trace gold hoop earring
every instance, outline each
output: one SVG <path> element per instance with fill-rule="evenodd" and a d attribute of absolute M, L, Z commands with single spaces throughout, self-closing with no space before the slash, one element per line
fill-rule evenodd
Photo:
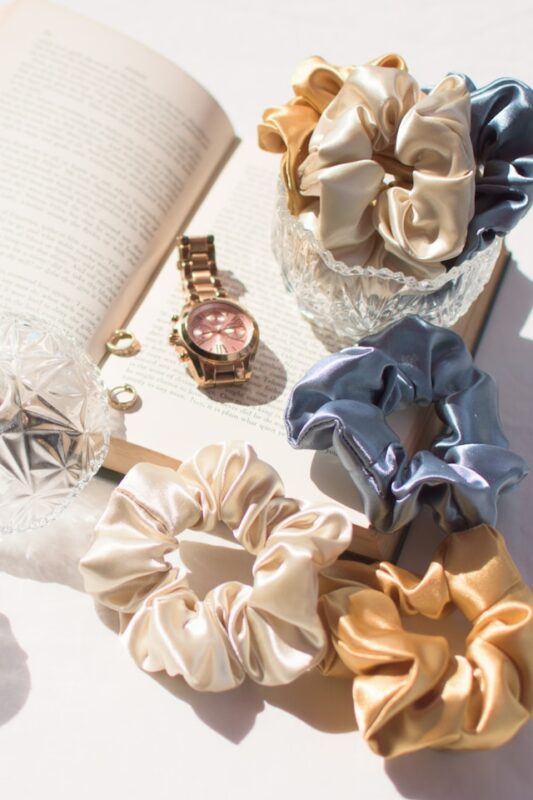
<path fill-rule="evenodd" d="M 126 383 L 124 384 L 113 388 L 108 391 L 108 397 L 110 405 L 114 408 L 121 411 L 130 411 L 137 405 L 139 398 L 137 391 L 131 384 Z"/>
<path fill-rule="evenodd" d="M 117 329 L 114 332 L 106 343 L 106 347 L 108 352 L 114 355 L 125 357 L 135 355 L 140 351 L 141 347 L 139 340 L 128 329 Z"/>

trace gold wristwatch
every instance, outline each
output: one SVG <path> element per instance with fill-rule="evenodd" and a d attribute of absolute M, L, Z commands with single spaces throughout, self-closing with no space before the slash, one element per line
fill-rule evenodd
<path fill-rule="evenodd" d="M 259 330 L 256 321 L 240 304 L 229 298 L 220 281 L 216 265 L 214 237 L 210 235 L 201 237 L 182 236 L 177 240 L 178 254 L 177 266 L 182 278 L 183 288 L 187 298 L 181 313 L 172 317 L 173 328 L 170 337 L 170 343 L 175 347 L 181 361 L 185 362 L 191 375 L 201 387 L 241 384 L 250 379 L 252 372 L 252 365 L 259 343 Z"/>

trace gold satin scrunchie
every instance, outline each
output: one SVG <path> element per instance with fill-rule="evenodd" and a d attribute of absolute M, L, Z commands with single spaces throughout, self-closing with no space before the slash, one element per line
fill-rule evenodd
<path fill-rule="evenodd" d="M 333 505 L 312 506 L 284 496 L 284 487 L 276 471 L 258 458 L 251 446 L 241 443 L 207 446 L 176 471 L 148 464 L 136 465 L 113 493 L 105 513 L 97 526 L 95 542 L 79 564 L 86 590 L 105 605 L 120 612 L 122 633 L 132 657 L 149 673 L 164 670 L 170 675 L 181 675 L 192 688 L 204 691 L 223 691 L 238 686 L 247 675 L 262 685 L 287 684 L 319 662 L 327 648 L 327 637 L 317 610 L 319 571 L 332 564 L 351 542 L 352 527 L 345 515 Z M 189 586 L 186 569 L 172 567 L 165 557 L 178 548 L 177 536 L 187 528 L 215 533 L 220 523 L 227 525 L 238 543 L 255 556 L 253 587 L 232 580 L 209 591 L 202 602 Z"/>
<path fill-rule="evenodd" d="M 281 168 L 281 176 L 286 188 L 288 207 L 291 214 L 296 216 L 313 200 L 300 194 L 299 187 L 298 169 L 308 154 L 309 140 L 323 111 L 336 96 L 354 67 L 332 65 L 319 56 L 313 56 L 303 61 L 297 68 L 292 78 L 292 88 L 295 96 L 284 105 L 266 109 L 258 128 L 258 143 L 262 149 L 275 153 L 282 153 Z M 371 65 L 394 68 L 406 71 L 408 66 L 398 54 L 387 54 L 370 62 Z"/>
<path fill-rule="evenodd" d="M 326 674 L 353 678 L 353 697 L 357 726 L 373 750 L 384 757 L 393 757 L 428 747 L 461 750 L 493 748 L 505 743 L 529 720 L 533 712 L 533 594 L 523 582 L 500 533 L 485 524 L 470 530 L 449 535 L 440 547 L 422 579 L 389 563 L 366 565 L 340 561 L 321 577 L 321 611 L 332 638 L 330 650 L 319 668 Z M 401 615 L 419 615 L 436 620 L 456 606 L 473 626 L 466 640 L 466 655 L 450 655 L 448 641 L 442 636 L 409 632 L 403 628 Z"/>

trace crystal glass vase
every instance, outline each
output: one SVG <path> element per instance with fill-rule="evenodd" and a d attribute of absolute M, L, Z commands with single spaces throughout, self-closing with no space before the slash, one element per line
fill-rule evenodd
<path fill-rule="evenodd" d="M 99 371 L 74 340 L 42 320 L 18 318 L 10 313 L 0 314 L 0 533 L 10 533 L 42 526 L 56 517 L 86 484 L 101 466 L 108 448 L 110 435 L 107 396 Z"/>
<path fill-rule="evenodd" d="M 342 345 L 353 343 L 408 315 L 417 315 L 434 324 L 448 327 L 453 325 L 468 309 L 484 288 L 498 259 L 503 240 L 497 239 L 484 250 L 468 260 L 433 279 L 421 280 L 387 268 L 349 266 L 335 259 L 287 208 L 285 190 L 280 181 L 274 213 L 272 233 L 272 245 L 274 254 L 281 267 L 286 286 L 294 295 L 303 316 Z"/>

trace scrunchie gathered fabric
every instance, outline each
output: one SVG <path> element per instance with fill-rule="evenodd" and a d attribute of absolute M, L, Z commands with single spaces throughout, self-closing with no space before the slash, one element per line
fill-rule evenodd
<path fill-rule="evenodd" d="M 309 140 L 320 118 L 321 114 L 338 93 L 354 67 L 332 65 L 319 56 L 313 56 L 303 61 L 295 71 L 292 81 L 294 97 L 285 105 L 265 109 L 262 121 L 258 127 L 258 142 L 260 147 L 267 151 L 282 154 L 281 167 L 281 176 L 287 192 L 287 200 L 290 213 L 296 216 L 313 200 L 300 193 L 298 169 L 308 153 Z M 407 66 L 399 55 L 390 53 L 373 60 L 370 65 L 406 70 Z"/>
<path fill-rule="evenodd" d="M 468 750 L 498 747 L 508 741 L 533 715 L 533 592 L 525 585 L 506 548 L 500 532 L 484 525 L 446 537 L 423 578 L 389 563 L 366 565 L 354 562 L 339 562 L 321 576 L 321 611 L 331 635 L 331 648 L 320 667 L 323 673 L 339 677 L 353 677 L 353 697 L 356 720 L 363 737 L 376 753 L 389 758 L 425 748 Z M 455 607 L 463 613 L 472 626 L 466 641 L 466 655 L 452 655 L 445 637 L 404 630 L 402 615 L 419 615 L 436 621 Z"/>
<path fill-rule="evenodd" d="M 274 469 L 258 458 L 251 446 L 241 443 L 205 447 L 176 471 L 147 464 L 136 465 L 116 489 L 96 530 L 96 539 L 79 565 L 86 588 L 98 601 L 120 613 L 122 635 L 133 658 L 145 671 L 181 675 L 193 689 L 217 692 L 237 687 L 247 675 L 262 685 L 286 684 L 314 666 L 322 657 L 326 648 L 326 634 L 317 612 L 318 572 L 335 561 L 351 542 L 352 527 L 345 515 L 333 505 L 313 506 L 284 496 L 283 484 Z M 177 536 L 187 528 L 213 533 L 221 522 L 228 526 L 237 542 L 255 557 L 253 587 L 233 580 L 210 590 L 202 602 L 189 586 L 185 568 L 174 568 L 165 558 L 178 548 Z"/>
<path fill-rule="evenodd" d="M 433 277 L 446 269 L 442 262 L 460 254 L 464 248 L 468 225 L 473 215 L 476 167 L 470 136 L 470 95 L 462 76 L 449 75 L 426 95 L 411 74 L 398 69 L 364 65 L 353 69 L 334 99 L 323 112 L 309 141 L 309 153 L 298 169 L 300 194 L 319 199 L 319 205 L 302 218 L 305 226 L 310 227 L 325 248 L 346 263 L 403 269 L 418 278 Z"/>
<path fill-rule="evenodd" d="M 397 530 L 412 520 L 424 505 L 430 506 L 439 525 L 446 531 L 460 530 L 485 522 L 494 525 L 497 515 L 497 500 L 500 493 L 518 483 L 527 473 L 527 466 L 521 457 L 510 451 L 499 420 L 496 384 L 490 376 L 476 367 L 461 337 L 451 330 L 434 326 L 417 317 L 407 317 L 383 331 L 318 362 L 293 388 L 286 410 L 286 423 L 289 443 L 294 447 L 321 450 L 333 448 L 356 486 L 369 521 L 382 533 Z M 385 422 L 386 415 L 413 404 L 427 405 L 432 403 L 445 428 L 429 450 L 420 451 L 410 458 L 396 434 Z"/>
<path fill-rule="evenodd" d="M 464 250 L 446 264 L 451 266 L 473 256 L 476 252 L 485 248 L 498 236 L 504 236 L 518 223 L 527 212 L 533 200 L 533 89 L 522 82 L 508 78 L 499 79 L 478 90 L 469 77 L 463 76 L 471 96 L 471 139 L 475 158 L 478 165 L 475 193 L 475 212 L 469 224 Z"/>

